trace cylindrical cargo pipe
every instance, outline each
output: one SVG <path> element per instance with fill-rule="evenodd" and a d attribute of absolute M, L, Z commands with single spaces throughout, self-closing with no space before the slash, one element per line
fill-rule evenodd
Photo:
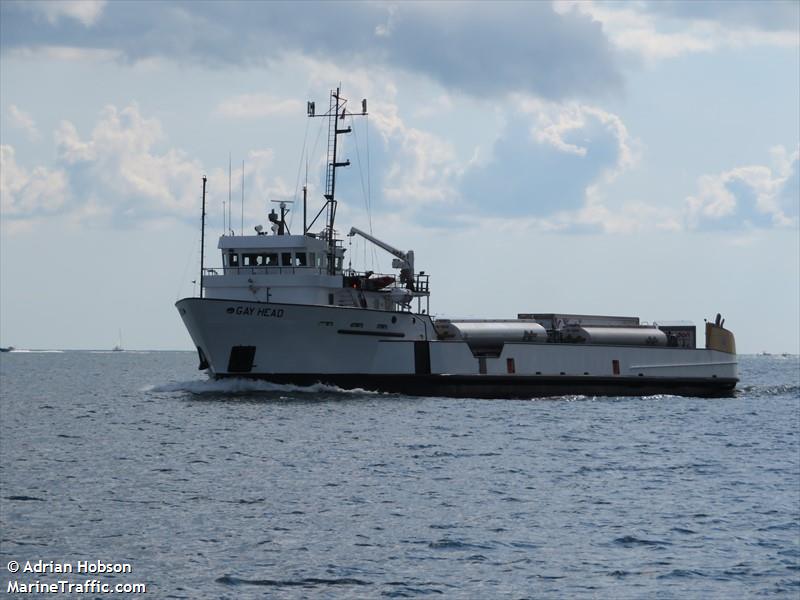
<path fill-rule="evenodd" d="M 594 327 L 568 326 L 562 330 L 562 341 L 573 341 L 579 343 L 606 345 L 652 346 L 667 346 L 667 335 L 659 329 L 654 327 Z"/>
<path fill-rule="evenodd" d="M 547 332 L 543 326 L 534 322 L 504 322 L 500 321 L 490 322 L 463 322 L 453 321 L 449 324 L 458 332 L 456 338 L 464 339 L 472 349 L 490 348 L 501 346 L 507 342 L 538 342 L 543 343 L 547 341 Z"/>

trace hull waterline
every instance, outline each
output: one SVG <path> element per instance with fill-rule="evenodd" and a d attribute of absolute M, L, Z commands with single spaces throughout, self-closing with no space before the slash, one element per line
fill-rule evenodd
<path fill-rule="evenodd" d="M 569 396 L 642 397 L 664 395 L 709 398 L 733 397 L 738 379 L 669 378 L 638 378 L 633 381 L 599 377 L 539 376 L 528 377 L 524 376 L 511 377 L 471 375 L 404 375 L 326 374 L 260 374 L 234 375 L 214 375 L 219 380 L 238 378 L 265 381 L 281 385 L 312 386 L 316 384 L 330 385 L 345 390 L 359 390 L 415 396 L 491 399 L 525 399 Z"/>

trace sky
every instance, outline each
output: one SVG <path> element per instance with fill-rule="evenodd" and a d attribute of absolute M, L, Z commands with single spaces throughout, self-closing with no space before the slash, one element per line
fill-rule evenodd
<path fill-rule="evenodd" d="M 354 112 L 367 97 L 369 116 L 354 118 L 340 155 L 352 165 L 337 172 L 338 231 L 355 225 L 399 248 L 415 250 L 417 268 L 431 274 L 431 313 L 441 317 L 513 318 L 520 312 L 557 312 L 640 316 L 645 321 L 712 319 L 720 311 L 737 339 L 739 353 L 800 352 L 800 1 L 469 2 L 137 2 L 0 0 L 0 345 L 22 348 L 109 349 L 122 337 L 126 349 L 193 349 L 173 303 L 197 292 L 200 250 L 201 177 L 208 175 L 207 267 L 220 264 L 216 238 L 223 232 L 231 166 L 231 227 L 251 232 L 277 200 L 298 200 L 307 181 L 310 210 L 322 207 L 326 120 L 306 118 L 306 100 L 326 108 L 330 91 L 340 85 Z M 391 272 L 391 255 L 345 237 L 352 268 Z M 295 232 L 303 220 L 299 201 L 290 225 Z"/>

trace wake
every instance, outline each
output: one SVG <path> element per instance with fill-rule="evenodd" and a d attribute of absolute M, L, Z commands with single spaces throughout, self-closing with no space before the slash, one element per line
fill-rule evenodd
<path fill-rule="evenodd" d="M 194 380 L 144 386 L 141 391 L 155 393 L 224 394 L 278 393 L 307 394 L 318 394 L 322 393 L 350 395 L 377 395 L 381 392 L 366 390 L 359 388 L 346 390 L 333 385 L 318 383 L 308 386 L 301 386 L 290 384 L 279 384 L 266 381 L 240 378 L 242 379 L 206 380 Z"/>

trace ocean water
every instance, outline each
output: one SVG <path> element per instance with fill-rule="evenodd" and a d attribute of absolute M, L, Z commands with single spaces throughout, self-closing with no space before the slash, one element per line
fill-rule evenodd
<path fill-rule="evenodd" d="M 0 356 L 0 584 L 5 595 L 8 582 L 84 581 L 85 575 L 8 573 L 8 561 L 98 561 L 131 564 L 132 573 L 91 576 L 106 582 L 147 583 L 147 598 L 709 598 L 800 597 L 800 363 L 797 357 L 741 357 L 741 383 L 736 397 L 727 399 L 566 397 L 534 400 L 455 400 L 340 391 L 319 386 L 309 390 L 243 382 L 208 382 L 196 368 L 196 355 L 178 352 L 7 353 Z"/>

